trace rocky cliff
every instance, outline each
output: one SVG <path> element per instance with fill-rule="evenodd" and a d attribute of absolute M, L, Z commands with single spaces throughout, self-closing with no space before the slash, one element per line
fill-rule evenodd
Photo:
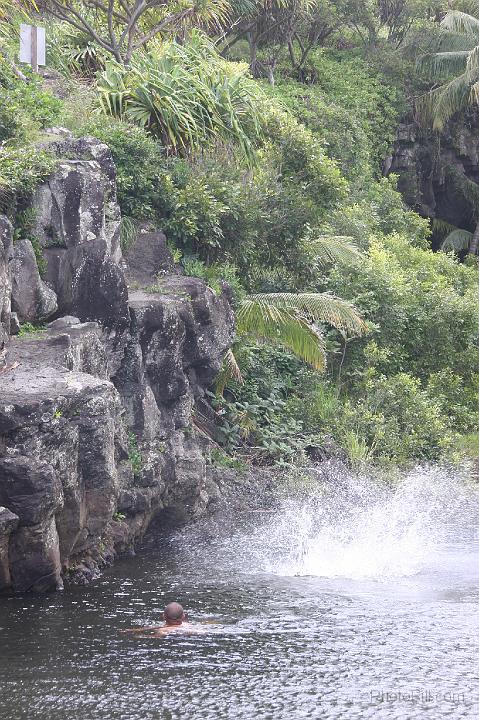
<path fill-rule="evenodd" d="M 86 581 L 119 553 L 131 550 L 154 518 L 175 514 L 183 517 L 201 512 L 208 504 L 205 440 L 194 427 L 194 407 L 213 381 L 233 334 L 233 317 L 226 288 L 219 296 L 199 280 L 178 275 L 161 232 L 141 233 L 125 259 L 120 248 L 120 213 L 116 198 L 115 168 L 108 147 L 91 138 L 76 140 L 57 133 L 50 140 L 60 160 L 54 173 L 37 191 L 32 201 L 36 226 L 32 234 L 46 261 L 46 270 L 41 278 L 31 237 L 13 242 L 13 227 L 5 217 L 0 218 L 0 343 L 3 349 L 0 364 L 0 589 L 43 591 L 61 587 L 65 577 Z M 45 324 L 38 330 L 12 336 L 24 322 Z"/>
<path fill-rule="evenodd" d="M 425 217 L 436 218 L 457 227 L 473 231 L 477 220 L 477 208 L 479 204 L 479 110 L 472 109 L 452 120 L 441 134 L 429 131 L 412 122 L 400 124 L 392 156 L 386 161 L 385 174 L 392 172 L 399 175 L 399 187 L 408 205 Z"/>

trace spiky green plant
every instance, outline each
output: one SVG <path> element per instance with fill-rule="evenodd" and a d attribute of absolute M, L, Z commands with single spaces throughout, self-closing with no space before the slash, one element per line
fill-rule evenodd
<path fill-rule="evenodd" d="M 245 67 L 225 61 L 219 56 L 213 44 L 200 33 L 194 33 L 190 41 L 184 45 L 174 42 L 163 44 L 150 56 L 136 58 L 128 68 L 116 63 L 109 63 L 99 79 L 100 102 L 104 113 L 126 118 L 144 127 L 161 140 L 165 147 L 174 152 L 184 153 L 220 141 L 239 146 L 249 158 L 252 154 L 252 148 L 261 135 L 263 99 L 259 88 L 247 75 Z"/>

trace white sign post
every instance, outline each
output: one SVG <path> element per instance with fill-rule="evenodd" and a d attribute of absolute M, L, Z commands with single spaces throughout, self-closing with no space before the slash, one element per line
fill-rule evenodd
<path fill-rule="evenodd" d="M 38 65 L 45 65 L 46 59 L 46 51 L 45 28 L 37 26 L 33 26 L 25 24 L 21 24 L 20 29 L 20 49 L 19 58 L 21 62 L 30 64 L 34 72 L 38 72 Z"/>

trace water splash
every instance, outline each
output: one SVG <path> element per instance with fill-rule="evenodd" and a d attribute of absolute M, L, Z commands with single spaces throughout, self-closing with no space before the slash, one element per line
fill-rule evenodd
<path fill-rule="evenodd" d="M 441 553 L 446 545 L 477 539 L 479 501 L 477 490 L 468 480 L 467 468 L 461 472 L 438 467 L 420 467 L 390 483 L 371 476 L 351 473 L 343 468 L 328 473 L 327 479 L 319 472 L 315 490 L 285 500 L 277 512 L 263 515 L 263 519 L 233 532 L 228 537 L 223 527 L 210 540 L 212 555 L 221 566 L 230 570 L 251 573 L 265 572 L 282 576 L 306 576 L 385 579 L 412 576 L 440 561 Z"/>
<path fill-rule="evenodd" d="M 419 468 L 402 478 L 393 486 L 385 486 L 367 477 L 349 474 L 343 475 L 339 482 L 300 502 L 292 501 L 286 502 L 277 517 L 258 530 L 255 541 L 261 540 L 265 551 L 265 569 L 280 575 L 313 576 L 359 578 L 368 577 L 378 579 L 414 575 L 432 564 L 446 542 L 460 541 L 461 532 L 471 533 L 475 518 L 471 517 L 471 508 L 477 513 L 477 501 L 470 503 L 472 491 L 464 480 L 440 468 Z"/>

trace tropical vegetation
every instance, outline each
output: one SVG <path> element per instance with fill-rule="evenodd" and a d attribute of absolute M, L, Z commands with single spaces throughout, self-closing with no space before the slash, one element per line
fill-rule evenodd
<path fill-rule="evenodd" d="M 2 17 L 0 81 L 0 203 L 18 227 L 24 227 L 30 194 L 56 163 L 47 146 L 35 147 L 46 127 L 54 124 L 68 127 L 77 135 L 93 134 L 110 146 L 116 166 L 124 245 L 133 242 L 139 225 L 161 227 L 185 272 L 202 278 L 218 293 L 229 292 L 237 316 L 237 338 L 208 400 L 216 411 L 215 440 L 227 454 L 258 463 L 309 461 L 325 447 L 346 453 L 353 462 L 401 462 L 436 460 L 473 447 L 479 418 L 479 273 L 473 256 L 477 251 L 476 182 L 466 179 L 472 213 L 462 228 L 421 216 L 406 205 L 387 169 L 401 118 L 422 123 L 417 135 L 434 139 L 438 148 L 452 123 L 475 122 L 470 106 L 478 100 L 476 71 L 479 21 L 465 2 L 356 0 L 246 0 L 241 2 L 115 3 L 50 0 L 29 13 L 40 12 L 49 37 L 49 83 L 17 64 L 15 49 L 19 18 L 12 4 Z M 430 244 L 440 231 L 441 243 Z"/>

